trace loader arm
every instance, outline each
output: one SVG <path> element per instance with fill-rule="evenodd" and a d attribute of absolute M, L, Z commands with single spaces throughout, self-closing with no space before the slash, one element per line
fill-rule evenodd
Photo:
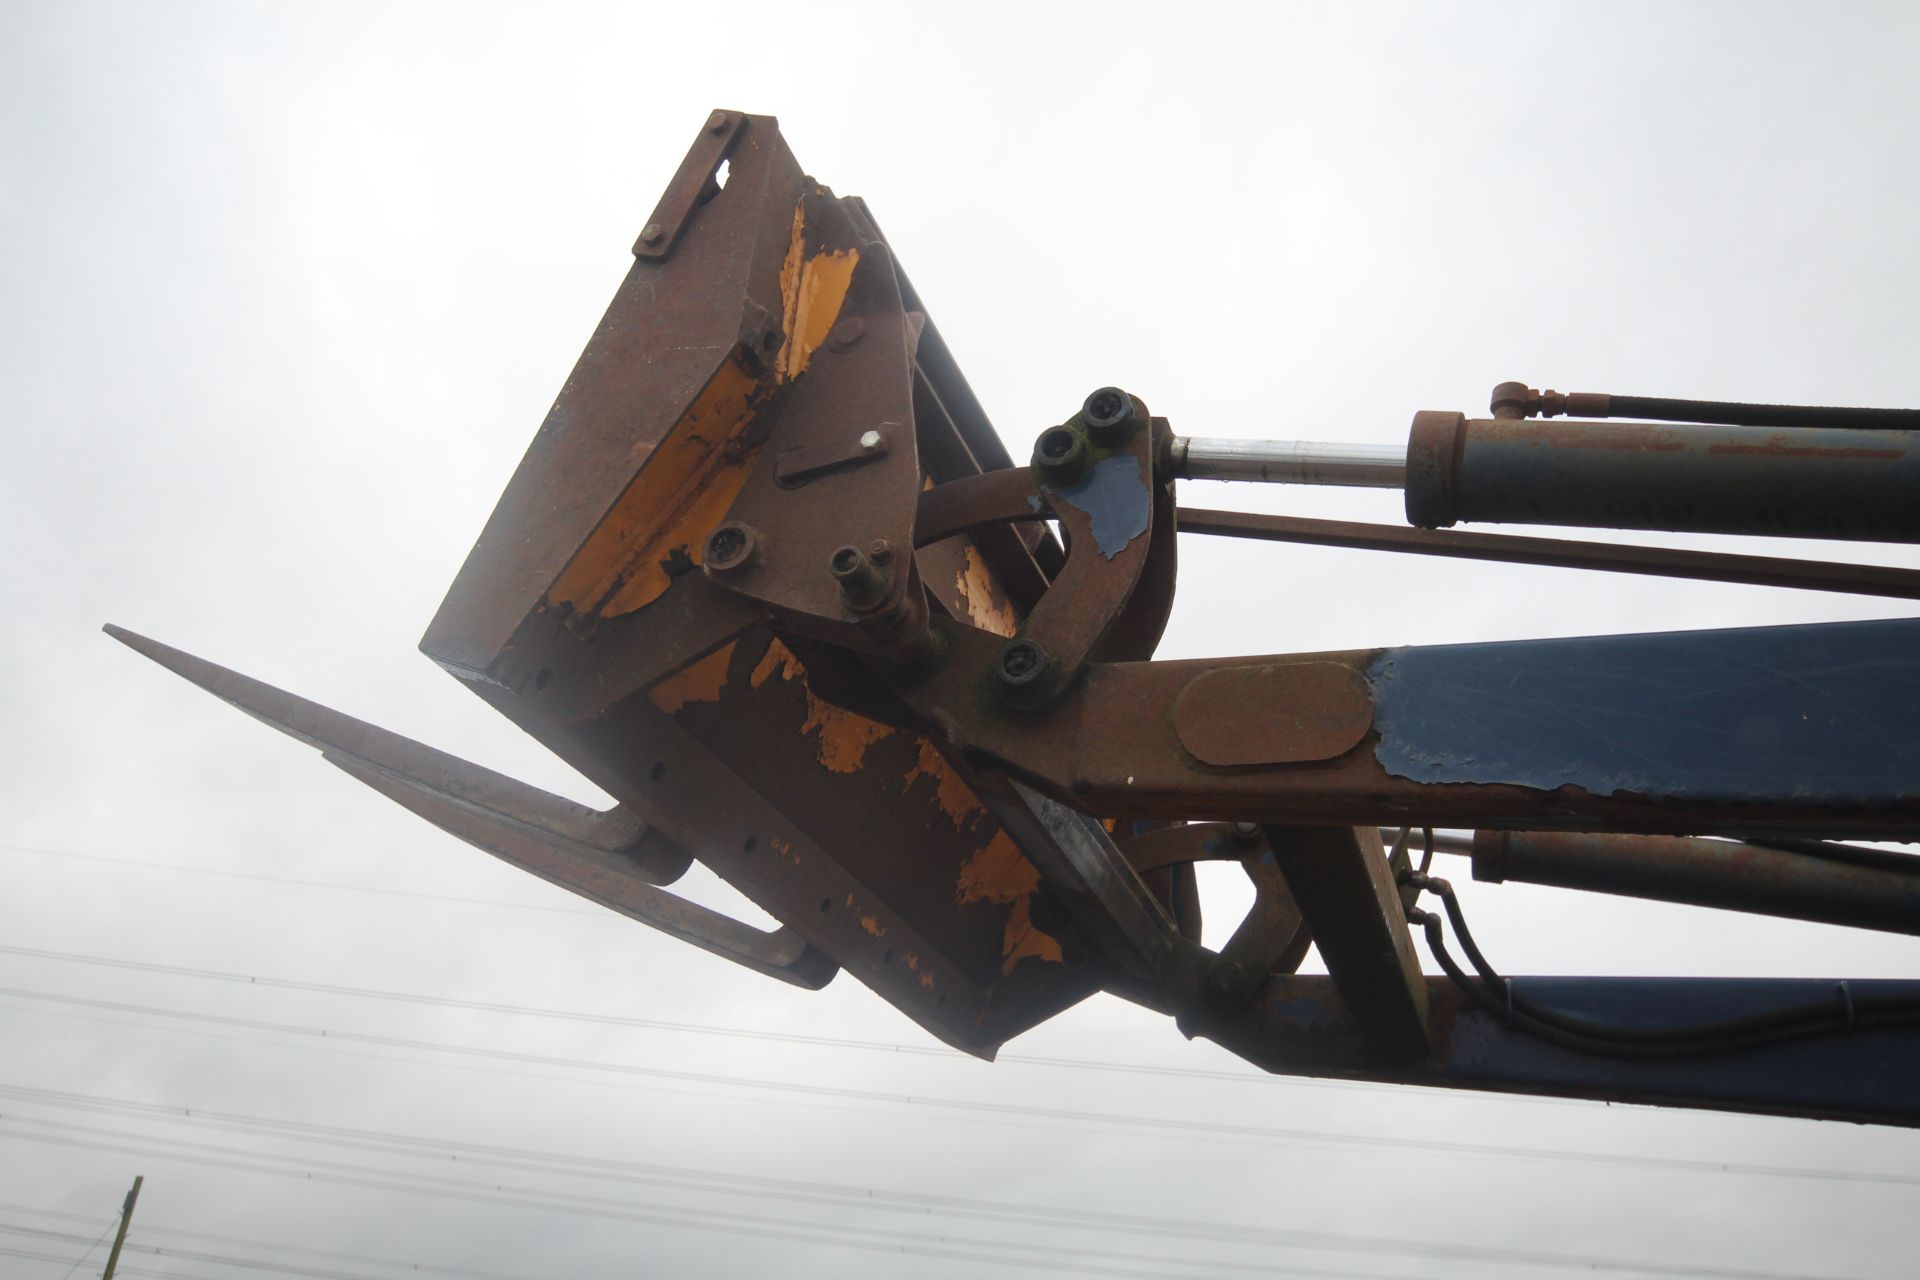
<path fill-rule="evenodd" d="M 1445 530 L 1459 520 L 1920 541 L 1920 435 L 1905 411 L 1802 410 L 1495 389 L 1493 419 L 1419 413 L 1405 448 L 1183 438 L 1131 391 L 1103 386 L 1010 456 L 867 207 L 807 177 L 768 116 L 712 113 L 634 246 L 635 261 L 421 641 L 425 653 L 619 802 L 597 814 L 126 631 L 118 639 L 323 753 L 330 762 L 450 833 L 587 898 L 773 978 L 817 988 L 842 967 L 941 1041 L 989 1059 L 1001 1044 L 1098 990 L 1140 1003 L 1271 1071 L 1920 1125 L 1920 982 L 1504 977 L 1481 952 L 1431 852 L 1467 850 L 1503 877 L 1920 934 L 1920 858 L 1840 843 L 1920 839 L 1920 619 L 1170 661 L 1152 657 L 1173 606 L 1182 532 L 1920 599 L 1920 573 L 1896 568 Z M 1182 508 L 1178 482 L 1203 478 L 1399 487 L 1407 528 Z M 1218 952 L 1201 946 L 1194 864 L 1237 861 L 1256 888 L 1255 908 Z M 771 933 L 724 918 L 663 888 L 696 858 L 781 922 Z M 1295 973 L 1311 944 L 1329 976 Z M 1595 421 L 1532 422 L 1569 408 Z"/>

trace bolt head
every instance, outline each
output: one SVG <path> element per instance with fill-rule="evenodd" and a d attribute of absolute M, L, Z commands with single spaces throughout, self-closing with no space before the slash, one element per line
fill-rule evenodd
<path fill-rule="evenodd" d="M 662 241 L 665 235 L 665 229 L 658 223 L 648 223 L 643 229 L 640 237 L 643 243 L 654 245 Z"/>
<path fill-rule="evenodd" d="M 1259 824 L 1251 822 L 1235 822 L 1232 826 L 1232 833 L 1235 838 L 1243 840 L 1251 840 L 1257 838 L 1260 833 Z"/>
<path fill-rule="evenodd" d="M 891 561 L 893 552 L 890 542 L 885 539 L 876 539 L 870 545 L 867 553 L 870 560 L 877 565 L 884 565 Z"/>
<path fill-rule="evenodd" d="M 858 577 L 868 566 L 867 558 L 859 549 L 851 546 L 843 546 L 833 553 L 829 561 L 830 571 L 834 577 L 844 582 Z"/>
<path fill-rule="evenodd" d="M 828 567 L 831 575 L 839 584 L 844 604 L 855 613 L 869 613 L 881 606 L 888 597 L 891 580 L 886 572 L 857 547 L 849 545 L 838 548 L 829 558 Z"/>
<path fill-rule="evenodd" d="M 717 134 L 724 132 L 728 123 L 726 112 L 716 111 L 710 116 L 707 126 L 710 132 Z"/>
<path fill-rule="evenodd" d="M 1009 641 L 1001 650 L 997 665 L 998 676 L 1003 684 L 1013 687 L 1027 687 L 1043 678 L 1049 662 L 1049 657 L 1043 647 L 1032 640 L 1021 638 Z"/>
<path fill-rule="evenodd" d="M 1079 478 L 1087 465 L 1088 447 L 1084 435 L 1073 426 L 1063 425 L 1048 429 L 1037 438 L 1033 455 L 1033 466 L 1041 478 L 1051 486 L 1068 486 Z"/>
<path fill-rule="evenodd" d="M 1108 386 L 1100 388 L 1088 396 L 1083 405 L 1082 413 L 1089 433 L 1099 443 L 1110 446 L 1119 444 L 1130 436 L 1139 423 L 1133 400 L 1128 393 L 1117 387 Z"/>
<path fill-rule="evenodd" d="M 861 435 L 858 444 L 863 451 L 872 452 L 878 450 L 884 442 L 881 433 L 877 430 L 868 430 Z"/>
<path fill-rule="evenodd" d="M 1247 971 L 1239 964 L 1231 961 L 1217 960 L 1208 969 L 1207 980 L 1211 989 L 1219 995 L 1234 995 L 1245 989 L 1247 978 Z"/>
<path fill-rule="evenodd" d="M 754 535 L 746 526 L 737 522 L 728 522 L 718 527 L 710 534 L 705 547 L 704 563 L 709 570 L 723 572 L 735 569 L 746 563 L 754 550 Z"/>

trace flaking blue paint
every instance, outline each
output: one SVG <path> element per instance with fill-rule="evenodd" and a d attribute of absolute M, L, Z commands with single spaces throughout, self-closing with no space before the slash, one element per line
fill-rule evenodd
<path fill-rule="evenodd" d="M 1875 803 L 1920 795 L 1920 619 L 1407 648 L 1385 651 L 1367 670 L 1380 737 L 1375 756 L 1388 773 L 1419 782 L 1505 784 L 1548 790 L 1571 784 L 1601 796 L 1624 792 L 1691 800 Z"/>
<path fill-rule="evenodd" d="M 1130 454 L 1120 453 L 1100 459 L 1072 485 L 1057 491 L 1060 497 L 1089 515 L 1095 544 L 1105 558 L 1111 559 L 1148 528 L 1151 508 L 1151 494 L 1142 473 L 1142 463 Z"/>

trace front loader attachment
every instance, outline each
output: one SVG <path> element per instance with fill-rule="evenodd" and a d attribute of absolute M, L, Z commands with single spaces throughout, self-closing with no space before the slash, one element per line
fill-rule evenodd
<path fill-rule="evenodd" d="M 915 552 L 912 526 L 921 489 L 1011 463 L 865 210 L 805 177 L 771 118 L 716 111 L 635 245 L 636 261 L 426 634 L 422 650 L 622 802 L 598 815 L 146 640 L 119 638 L 258 717 L 323 749 L 329 760 L 444 829 L 571 890 L 783 980 L 818 987 L 839 963 L 945 1042 L 979 1055 L 1094 991 L 1095 983 L 1032 918 L 1040 876 L 969 784 L 926 737 L 895 728 L 826 696 L 843 673 L 813 636 L 775 633 L 767 610 L 709 583 L 709 536 L 731 509 L 796 494 L 805 509 L 756 521 L 742 570 L 774 581 L 800 604 L 842 598 L 825 562 L 841 543 L 886 541 L 912 566 L 882 608 L 824 633 L 829 641 L 886 617 L 897 630 L 934 608 L 1010 634 L 1022 612 L 1011 582 L 1037 594 L 1053 543 L 1030 530 L 957 535 Z M 657 889 L 686 865 L 689 850 L 784 925 L 766 936 Z"/>
<path fill-rule="evenodd" d="M 1557 393 L 1496 391 L 1496 420 L 1419 414 L 1410 450 L 1179 439 L 1130 392 L 1103 386 L 1014 465 L 868 210 L 805 176 L 769 116 L 712 114 L 634 245 L 635 261 L 422 640 L 422 651 L 618 801 L 596 813 L 123 630 L 116 638 L 287 734 L 440 828 L 569 890 L 771 977 L 817 988 L 842 967 L 942 1041 L 979 1056 L 1100 989 L 1143 1004 L 1273 1071 L 1920 1124 L 1920 983 L 1503 978 L 1473 943 L 1448 883 L 1413 862 L 1411 830 L 1477 830 L 1473 843 L 1424 836 L 1427 850 L 1500 852 L 1511 877 L 1918 933 L 1920 859 L 1834 843 L 1920 835 L 1920 621 L 1151 662 L 1172 603 L 1180 531 L 1920 598 L 1913 570 L 1180 509 L 1174 481 L 1202 477 L 1404 486 L 1418 525 L 1475 517 L 1600 523 L 1571 480 L 1599 449 L 1618 493 L 1646 488 L 1620 444 L 1675 434 L 1576 422 L 1536 431 L 1515 424 Z M 1619 525 L 1775 532 L 1777 511 L 1752 497 L 1756 467 L 1794 503 L 1794 529 L 1907 538 L 1920 445 L 1906 418 L 1848 417 L 1843 438 L 1822 433 L 1818 411 L 1762 406 L 1788 426 L 1687 426 L 1688 463 Z M 1255 906 L 1219 951 L 1202 947 L 1194 865 L 1237 862 L 1255 886 Z M 696 858 L 780 922 L 764 932 L 684 900 L 665 888 Z M 1687 402 L 1574 397 L 1598 413 Z M 1803 485 L 1779 468 L 1823 450 L 1834 455 Z M 1878 495 L 1868 519 L 1846 491 L 1856 478 Z M 1312 945 L 1329 975 L 1295 973 Z M 1422 973 L 1423 940 L 1445 976 Z"/>

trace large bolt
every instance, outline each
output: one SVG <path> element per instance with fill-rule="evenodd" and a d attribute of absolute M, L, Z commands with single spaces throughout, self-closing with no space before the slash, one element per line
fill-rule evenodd
<path fill-rule="evenodd" d="M 1045 694 L 1052 665 L 1051 657 L 1038 642 L 1025 638 L 1016 638 L 1003 645 L 996 659 L 994 673 L 1001 694 L 1014 705 L 1027 705 L 1039 702 Z"/>
<path fill-rule="evenodd" d="M 752 556 L 755 546 L 755 538 L 752 530 L 740 522 L 728 522 L 716 528 L 710 535 L 705 546 L 704 564 L 712 572 L 727 572 L 743 566 Z"/>
<path fill-rule="evenodd" d="M 728 121 L 726 113 L 721 111 L 716 111 L 710 117 L 708 123 L 708 130 L 715 134 L 723 133 L 727 127 Z"/>
<path fill-rule="evenodd" d="M 1258 838 L 1260 834 L 1260 825 L 1252 822 L 1234 822 L 1231 829 L 1232 834 L 1236 839 L 1244 841 L 1251 841 Z"/>
<path fill-rule="evenodd" d="M 1088 445 L 1082 433 L 1071 426 L 1063 425 L 1051 428 L 1041 434 L 1036 443 L 1033 455 L 1033 468 L 1046 483 L 1057 488 L 1069 487 L 1082 475 L 1088 462 Z"/>
<path fill-rule="evenodd" d="M 650 245 L 657 245 L 665 238 L 665 228 L 657 222 L 646 224 L 642 231 L 640 238 L 643 243 Z"/>
<path fill-rule="evenodd" d="M 1140 424 L 1132 397 L 1122 389 L 1110 386 L 1100 388 L 1088 396 L 1083 406 L 1082 413 L 1089 434 L 1097 444 L 1110 447 L 1118 446 L 1131 437 Z"/>
<path fill-rule="evenodd" d="M 839 584 L 845 602 L 849 608 L 857 612 L 868 612 L 885 598 L 888 584 L 887 577 L 864 552 L 854 546 L 842 546 L 829 557 L 829 571 Z"/>
<path fill-rule="evenodd" d="M 1248 973 L 1242 965 L 1225 959 L 1217 959 L 1208 967 L 1206 979 L 1211 990 L 1222 996 L 1237 996 L 1247 988 Z"/>

